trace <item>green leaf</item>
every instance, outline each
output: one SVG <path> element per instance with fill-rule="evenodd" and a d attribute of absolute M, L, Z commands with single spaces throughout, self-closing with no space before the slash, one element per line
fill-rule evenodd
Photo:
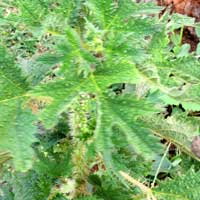
<path fill-rule="evenodd" d="M 167 105 L 173 101 L 181 104 L 188 109 L 200 109 L 199 100 L 199 92 L 200 94 L 199 86 L 200 74 L 199 67 L 200 65 L 197 59 L 193 56 L 188 54 L 187 57 L 176 58 L 176 55 L 168 52 L 167 47 L 168 43 L 166 39 L 166 34 L 160 35 L 155 34 L 150 47 L 149 51 L 151 54 L 151 56 L 148 60 L 147 58 L 145 63 L 136 65 L 138 70 L 143 79 L 145 79 L 148 84 L 150 88 L 157 89 L 159 90 L 163 100 L 164 100 Z"/>
<path fill-rule="evenodd" d="M 168 23 L 168 27 L 170 31 L 173 31 L 177 29 L 181 28 L 185 26 L 194 26 L 195 24 L 195 19 L 186 15 L 184 15 L 177 13 L 173 13 L 175 14 L 172 14 L 170 18 L 171 18 L 170 22 Z"/>
<path fill-rule="evenodd" d="M 13 187 L 12 189 L 14 194 L 14 198 L 15 200 L 19 200 L 23 199 L 25 200 L 42 199 L 46 199 L 49 195 L 51 190 L 52 182 L 51 178 L 45 175 L 42 175 L 38 174 L 34 171 L 29 171 L 26 173 L 20 173 L 14 174 L 14 175 L 11 181 Z"/>
<path fill-rule="evenodd" d="M 145 117 L 142 121 L 144 121 L 144 123 L 147 123 L 152 133 L 166 139 L 166 140 L 171 142 L 177 145 L 180 149 L 182 151 L 188 154 L 192 157 L 198 160 L 198 158 L 193 154 L 191 150 L 191 146 L 193 138 L 197 135 L 199 135 L 199 130 L 198 126 L 195 122 L 189 121 L 189 119 L 182 117 L 184 116 L 178 117 L 175 115 L 171 116 L 166 119 L 159 118 L 158 116 L 152 117 L 154 118 L 149 117 Z"/>
<path fill-rule="evenodd" d="M 35 118 L 32 114 L 31 111 L 22 109 L 22 105 L 20 101 L 18 100 L 13 100 L 6 103 L 1 103 L 0 108 L 1 115 L 0 118 L 0 133 L 1 131 L 0 138 L 0 149 L 4 151 L 10 151 L 13 157 L 13 161 L 15 166 L 17 170 L 26 170 L 26 169 L 31 167 L 33 156 L 33 151 L 31 148 L 31 144 L 35 141 L 35 137 L 34 135 L 37 131 L 36 127 L 34 125 Z"/>
<path fill-rule="evenodd" d="M 161 10 L 161 6 L 160 8 L 154 4 L 150 3 L 146 4 L 147 3 L 141 3 L 139 4 L 135 2 L 129 0 L 113 1 L 114 0 L 102 1 L 91 0 L 86 2 L 86 6 L 88 7 L 91 12 L 89 16 L 89 19 L 95 24 L 103 29 L 107 30 L 108 28 L 111 29 L 122 32 L 128 32 L 132 30 L 134 35 L 134 33 L 141 33 L 139 34 L 135 34 L 136 37 L 144 37 L 142 36 L 147 35 L 151 32 L 156 32 L 153 29 L 154 24 L 149 23 L 149 22 L 153 20 L 146 16 L 153 13 L 153 14 L 157 13 Z M 146 18 L 142 20 L 139 18 L 143 15 L 147 17 Z M 150 26 L 146 26 L 148 22 L 149 25 Z M 132 18 L 132 16 L 134 17 L 136 18 Z"/>
<path fill-rule="evenodd" d="M 118 134 L 123 135 L 126 142 L 137 154 L 141 154 L 147 158 L 153 158 L 157 153 L 162 151 L 161 145 L 158 142 L 158 138 L 157 138 L 150 134 L 149 130 L 145 126 L 144 124 L 137 120 L 138 116 L 144 115 L 151 114 L 156 111 L 152 106 L 152 105 L 144 101 L 135 99 L 133 96 L 115 97 L 115 98 L 103 96 L 99 98 L 98 107 L 98 111 L 97 127 L 95 137 L 97 150 L 98 150 L 104 153 L 105 158 L 109 161 L 111 160 L 112 154 L 111 156 L 112 151 L 107 151 L 108 149 L 112 149 L 113 145 L 111 141 L 111 137 Z"/>
<path fill-rule="evenodd" d="M 200 53 L 200 43 L 198 43 L 196 51 L 196 53 L 199 57 Z"/>
<path fill-rule="evenodd" d="M 164 182 L 161 182 L 158 188 L 154 189 L 155 194 L 160 198 L 158 199 L 173 200 L 196 200 L 198 199 L 200 194 L 199 190 L 200 180 L 200 174 L 199 172 L 195 172 L 193 169 L 190 169 L 186 174 L 179 176 L 178 176 L 172 180 L 168 180 Z"/>
<path fill-rule="evenodd" d="M 26 99 L 25 97 L 28 89 L 28 85 L 24 78 L 21 76 L 20 69 L 16 67 L 12 59 L 6 52 L 4 48 L 1 47 L 0 50 L 0 80 L 1 78 L 0 91 L 1 95 L 0 100 L 0 148 L 1 151 L 9 151 L 13 157 L 13 161 L 15 166 L 17 170 L 24 170 L 30 167 L 32 162 L 33 151 L 31 148 L 31 144 L 35 141 L 34 136 L 36 132 L 36 128 L 34 126 L 35 117 L 32 115 L 31 111 L 22 107 Z"/>
<path fill-rule="evenodd" d="M 200 37 L 200 24 L 198 22 L 195 27 L 195 31 L 198 37 Z"/>
<path fill-rule="evenodd" d="M 180 51 L 177 56 L 177 58 L 181 58 L 184 57 L 189 56 L 190 44 L 183 44 L 180 49 Z"/>

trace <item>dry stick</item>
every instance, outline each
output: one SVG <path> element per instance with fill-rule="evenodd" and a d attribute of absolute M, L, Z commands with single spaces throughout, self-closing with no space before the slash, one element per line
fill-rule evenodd
<path fill-rule="evenodd" d="M 161 159 L 158 167 L 155 174 L 153 181 L 151 185 L 151 187 L 152 189 L 155 185 L 156 180 L 159 173 L 161 167 L 163 163 L 164 159 L 166 156 L 168 152 L 169 148 L 171 144 L 171 143 L 170 141 L 166 149 L 164 154 Z"/>
<path fill-rule="evenodd" d="M 140 188 L 141 191 L 147 195 L 147 200 L 152 200 L 150 199 L 154 200 L 157 200 L 152 193 L 152 190 L 143 184 L 133 178 L 126 173 L 122 171 L 119 171 L 120 174 L 128 181 L 134 185 Z"/>

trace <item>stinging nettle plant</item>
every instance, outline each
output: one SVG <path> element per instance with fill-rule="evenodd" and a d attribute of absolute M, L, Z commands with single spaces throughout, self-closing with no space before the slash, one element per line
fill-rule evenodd
<path fill-rule="evenodd" d="M 112 0 L 58 1 L 57 4 L 51 1 L 18 1 L 13 4 L 19 10 L 7 16 L 3 15 L 0 21 L 5 27 L 9 25 L 19 27 L 19 23 L 32 33 L 32 37 L 41 40 L 42 45 L 46 45 L 43 39 L 46 34 L 53 43 L 40 53 L 34 48 L 32 57 L 21 54 L 16 56 L 17 62 L 13 57 L 18 51 L 7 53 L 5 40 L 1 42 L 0 55 L 0 74 L 1 78 L 0 85 L 0 152 L 10 152 L 14 166 L 17 171 L 25 171 L 31 168 L 35 160 L 34 149 L 30 146 L 38 140 L 35 136 L 38 132 L 38 120 L 46 129 L 51 130 L 58 124 L 61 115 L 65 113 L 72 118 L 76 110 L 76 102 L 86 96 L 95 104 L 95 114 L 88 117 L 93 117 L 95 121 L 93 145 L 94 151 L 102 157 L 106 169 L 110 170 L 120 177 L 118 172 L 122 167 L 116 163 L 115 148 L 122 146 L 128 146 L 133 154 L 141 156 L 148 160 L 154 159 L 156 155 L 163 152 L 163 146 L 160 142 L 161 137 L 179 146 L 182 151 L 197 159 L 190 149 L 192 138 L 199 134 L 198 123 L 176 116 L 164 120 L 160 114 L 168 104 L 182 105 L 186 111 L 200 110 L 200 73 L 198 60 L 192 55 L 186 53 L 180 43 L 175 52 L 168 33 L 187 25 L 195 26 L 194 21 L 174 14 L 169 21 L 168 16 L 158 17 L 162 8 L 150 3 L 136 3 L 135 1 L 123 0 L 116 1 Z M 72 133 L 79 126 L 71 121 L 69 125 Z M 115 137 L 122 138 L 123 142 L 116 139 Z M 39 103 L 43 104 L 39 108 Z"/>
<path fill-rule="evenodd" d="M 132 2 L 105 2 L 89 1 L 84 3 L 85 14 L 83 22 L 84 30 L 78 31 L 76 27 L 72 28 L 69 24 L 64 34 L 60 35 L 62 44 L 58 45 L 56 55 L 52 54 L 46 54 L 38 58 L 39 62 L 45 62 L 57 56 L 57 62 L 61 63 L 58 73 L 58 77 L 54 80 L 39 84 L 31 89 L 25 86 L 20 79 L 20 73 L 18 69 L 19 78 L 16 78 L 16 70 L 2 72 L 8 76 L 15 76 L 16 81 L 9 77 L 15 83 L 10 84 L 5 80 L 5 84 L 9 84 L 10 90 L 4 85 L 5 96 L 2 103 L 2 109 L 9 108 L 14 112 L 19 112 L 19 121 L 2 116 L 2 124 L 5 123 L 9 126 L 8 121 L 12 124 L 15 135 L 23 139 L 19 145 L 25 147 L 24 139 L 30 150 L 30 145 L 34 140 L 34 133 L 36 131 L 33 125 L 34 120 L 34 116 L 28 109 L 28 99 L 38 99 L 47 103 L 38 116 L 46 128 L 52 128 L 57 122 L 59 115 L 66 110 L 77 97 L 82 93 L 86 93 L 94 95 L 97 103 L 97 119 L 95 134 L 95 140 L 97 151 L 102 152 L 109 161 L 112 161 L 109 149 L 111 145 L 110 137 L 114 134 L 113 126 L 117 126 L 125 135 L 128 143 L 132 144 L 137 152 L 147 157 L 151 157 L 154 151 L 160 150 L 160 146 L 157 139 L 151 135 L 149 131 L 142 122 L 136 121 L 139 116 L 158 112 L 150 102 L 138 99 L 132 95 L 115 95 L 109 88 L 115 84 L 126 83 L 133 84 L 139 82 L 140 78 L 139 72 L 133 58 L 145 56 L 145 52 L 142 52 L 143 45 L 148 45 L 140 42 L 144 37 L 156 32 L 157 24 L 151 23 L 157 19 L 133 17 L 143 12 L 151 12 L 155 12 L 155 8 L 151 11 L 151 6 L 145 5 L 142 6 Z M 31 154 L 22 150 L 18 153 L 27 154 L 27 157 L 15 155 L 20 148 L 16 147 L 18 141 L 13 139 L 15 141 L 9 143 L 11 149 L 8 148 L 14 156 L 14 160 L 19 168 L 26 166 L 22 163 L 31 159 Z M 27 132 L 31 135 L 26 141 L 26 136 L 22 135 L 21 129 L 22 127 L 25 135 L 28 129 L 31 129 Z M 2 47 L 2 53 L 6 54 L 4 49 Z M 3 62 L 7 62 L 4 57 Z M 13 107 L 18 103 L 18 107 Z M 25 115 L 21 119 L 20 115 Z M 1 125 L 4 129 L 6 125 Z M 6 67 L 2 66 L 2 70 Z M 10 96 L 6 93 L 10 92 Z M 6 145 L 3 141 L 2 145 Z M 4 130 L 6 136 L 6 130 Z"/>

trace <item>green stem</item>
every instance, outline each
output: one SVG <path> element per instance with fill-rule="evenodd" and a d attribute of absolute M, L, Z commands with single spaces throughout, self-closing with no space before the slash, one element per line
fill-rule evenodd
<path fill-rule="evenodd" d="M 163 156 L 162 157 L 158 167 L 155 174 L 154 179 L 151 185 L 151 188 L 155 187 L 154 186 L 158 175 L 161 167 L 166 156 L 168 152 L 169 148 L 171 144 L 171 142 L 170 142 L 167 147 Z"/>
<path fill-rule="evenodd" d="M 182 26 L 180 31 L 180 35 L 179 44 L 181 47 L 183 36 L 184 26 Z"/>

